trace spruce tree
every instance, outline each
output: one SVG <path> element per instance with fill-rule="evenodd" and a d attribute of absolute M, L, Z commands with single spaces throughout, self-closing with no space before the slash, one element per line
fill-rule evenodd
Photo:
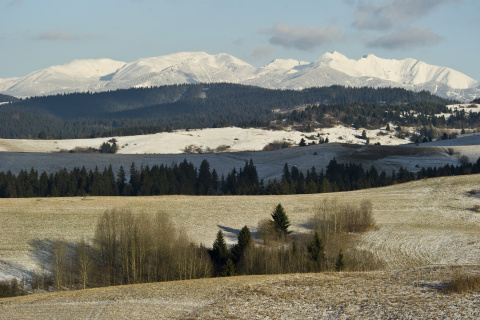
<path fill-rule="evenodd" d="M 226 263 L 221 266 L 221 270 L 219 274 L 219 276 L 224 277 L 233 276 L 237 275 L 234 263 L 233 263 L 232 259 L 228 258 L 226 262 Z"/>
<path fill-rule="evenodd" d="M 214 263 L 217 275 L 218 275 L 222 272 L 222 267 L 226 264 L 228 259 L 230 259 L 231 254 L 226 244 L 223 234 L 221 230 L 219 230 L 217 234 L 216 239 L 213 244 L 213 247 L 211 251 L 211 256 Z"/>
<path fill-rule="evenodd" d="M 248 227 L 244 226 L 240 232 L 238 236 L 238 242 L 232 249 L 232 258 L 234 263 L 237 264 L 241 259 L 245 250 L 248 246 L 252 244 L 252 238 L 251 233 Z"/>
<path fill-rule="evenodd" d="M 288 217 L 286 214 L 284 209 L 281 204 L 278 204 L 272 214 L 271 213 L 272 219 L 270 221 L 275 232 L 278 238 L 282 239 L 286 237 L 287 235 L 291 233 L 291 231 L 288 231 L 289 225 L 290 227 L 290 222 Z"/>
<path fill-rule="evenodd" d="M 325 259 L 324 251 L 324 247 L 322 241 L 319 236 L 318 232 L 315 232 L 314 237 L 314 239 L 307 245 L 307 249 L 309 253 L 310 259 L 315 262 L 320 264 L 321 262 L 322 264 Z"/>
<path fill-rule="evenodd" d="M 345 267 L 344 262 L 344 258 L 341 250 L 340 250 L 335 263 L 335 271 L 339 272 L 344 270 Z"/>

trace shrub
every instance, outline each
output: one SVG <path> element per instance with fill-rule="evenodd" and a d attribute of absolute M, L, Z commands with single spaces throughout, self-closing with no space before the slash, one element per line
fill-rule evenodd
<path fill-rule="evenodd" d="M 319 208 L 312 219 L 311 223 L 313 228 L 317 231 L 324 237 L 328 234 L 338 234 L 342 232 L 364 232 L 375 224 L 373 217 L 373 207 L 370 200 L 364 200 L 358 205 L 340 205 L 336 200 L 325 200 Z"/>
<path fill-rule="evenodd" d="M 475 292 L 480 292 L 480 275 L 467 275 L 463 274 L 461 275 L 457 275 L 452 281 L 442 288 L 442 293 L 454 293 Z"/>
<path fill-rule="evenodd" d="M 24 292 L 19 286 L 18 281 L 15 277 L 9 281 L 8 280 L 0 281 L 0 298 L 11 297 L 12 297 L 25 294 L 24 293 Z"/>
<path fill-rule="evenodd" d="M 266 145 L 263 149 L 265 151 L 270 151 L 279 150 L 285 148 L 289 148 L 291 145 L 291 143 L 284 140 L 283 141 L 279 140 L 274 141 Z"/>
<path fill-rule="evenodd" d="M 462 155 L 459 160 L 460 162 L 463 166 L 467 166 L 470 162 L 469 158 L 466 155 Z"/>
<path fill-rule="evenodd" d="M 224 152 L 228 150 L 231 147 L 223 144 L 221 145 L 220 145 L 216 148 L 216 152 Z"/>

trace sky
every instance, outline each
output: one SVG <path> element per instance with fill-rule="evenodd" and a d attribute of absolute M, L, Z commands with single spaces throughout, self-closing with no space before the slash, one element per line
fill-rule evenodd
<path fill-rule="evenodd" d="M 430 64 L 449 67 L 480 81 L 480 0 L 284 0 L 41 0 L 0 0 L 0 78 L 23 76 L 33 71 L 79 59 L 107 58 L 127 62 L 179 52 L 206 52 L 210 54 L 227 53 L 258 67 L 265 65 L 274 59 L 293 59 L 311 62 L 317 59 L 326 52 L 338 51 L 353 60 L 371 53 L 384 59 L 397 59 L 414 58 Z"/>

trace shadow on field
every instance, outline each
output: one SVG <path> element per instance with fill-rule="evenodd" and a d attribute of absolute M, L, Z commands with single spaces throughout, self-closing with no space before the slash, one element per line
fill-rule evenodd
<path fill-rule="evenodd" d="M 238 229 L 228 227 L 220 225 L 217 225 L 222 231 L 224 235 L 225 238 L 229 240 L 234 241 L 236 242 L 238 238 L 238 234 L 240 233 L 240 230 Z"/>
<path fill-rule="evenodd" d="M 55 258 L 55 254 L 64 254 L 71 255 L 74 251 L 75 245 L 66 241 L 62 240 L 54 240 L 45 238 L 47 239 L 33 239 L 28 242 L 31 248 L 31 252 L 30 253 L 36 264 L 38 266 L 43 270 L 47 272 L 51 272 L 50 268 L 52 260 Z"/>

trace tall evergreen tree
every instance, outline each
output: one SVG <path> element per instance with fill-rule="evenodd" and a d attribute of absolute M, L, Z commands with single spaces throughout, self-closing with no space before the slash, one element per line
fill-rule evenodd
<path fill-rule="evenodd" d="M 292 232 L 288 230 L 288 229 L 290 225 L 290 221 L 282 205 L 279 203 L 276 207 L 271 215 L 272 219 L 270 221 L 275 232 L 278 238 L 283 239 L 289 234 Z"/>
<path fill-rule="evenodd" d="M 323 243 L 319 236 L 318 232 L 315 232 L 314 237 L 314 238 L 307 246 L 308 253 L 310 258 L 313 262 L 316 270 L 320 270 L 324 268 L 323 267 L 325 260 L 324 248 Z"/>
<path fill-rule="evenodd" d="M 246 248 L 247 249 L 253 242 L 253 241 L 251 233 L 248 227 L 244 226 L 241 230 L 238 236 L 238 241 L 236 245 L 232 248 L 232 258 L 234 263 L 237 264 L 241 259 Z"/>
<path fill-rule="evenodd" d="M 221 229 L 217 233 L 216 240 L 214 241 L 213 246 L 211 252 L 211 256 L 215 266 L 217 276 L 222 271 L 222 267 L 228 262 L 226 261 L 230 259 L 231 253 L 227 246 Z"/>
<path fill-rule="evenodd" d="M 340 250 L 335 263 L 335 271 L 339 272 L 344 270 L 345 269 L 344 258 L 342 251 Z"/>

